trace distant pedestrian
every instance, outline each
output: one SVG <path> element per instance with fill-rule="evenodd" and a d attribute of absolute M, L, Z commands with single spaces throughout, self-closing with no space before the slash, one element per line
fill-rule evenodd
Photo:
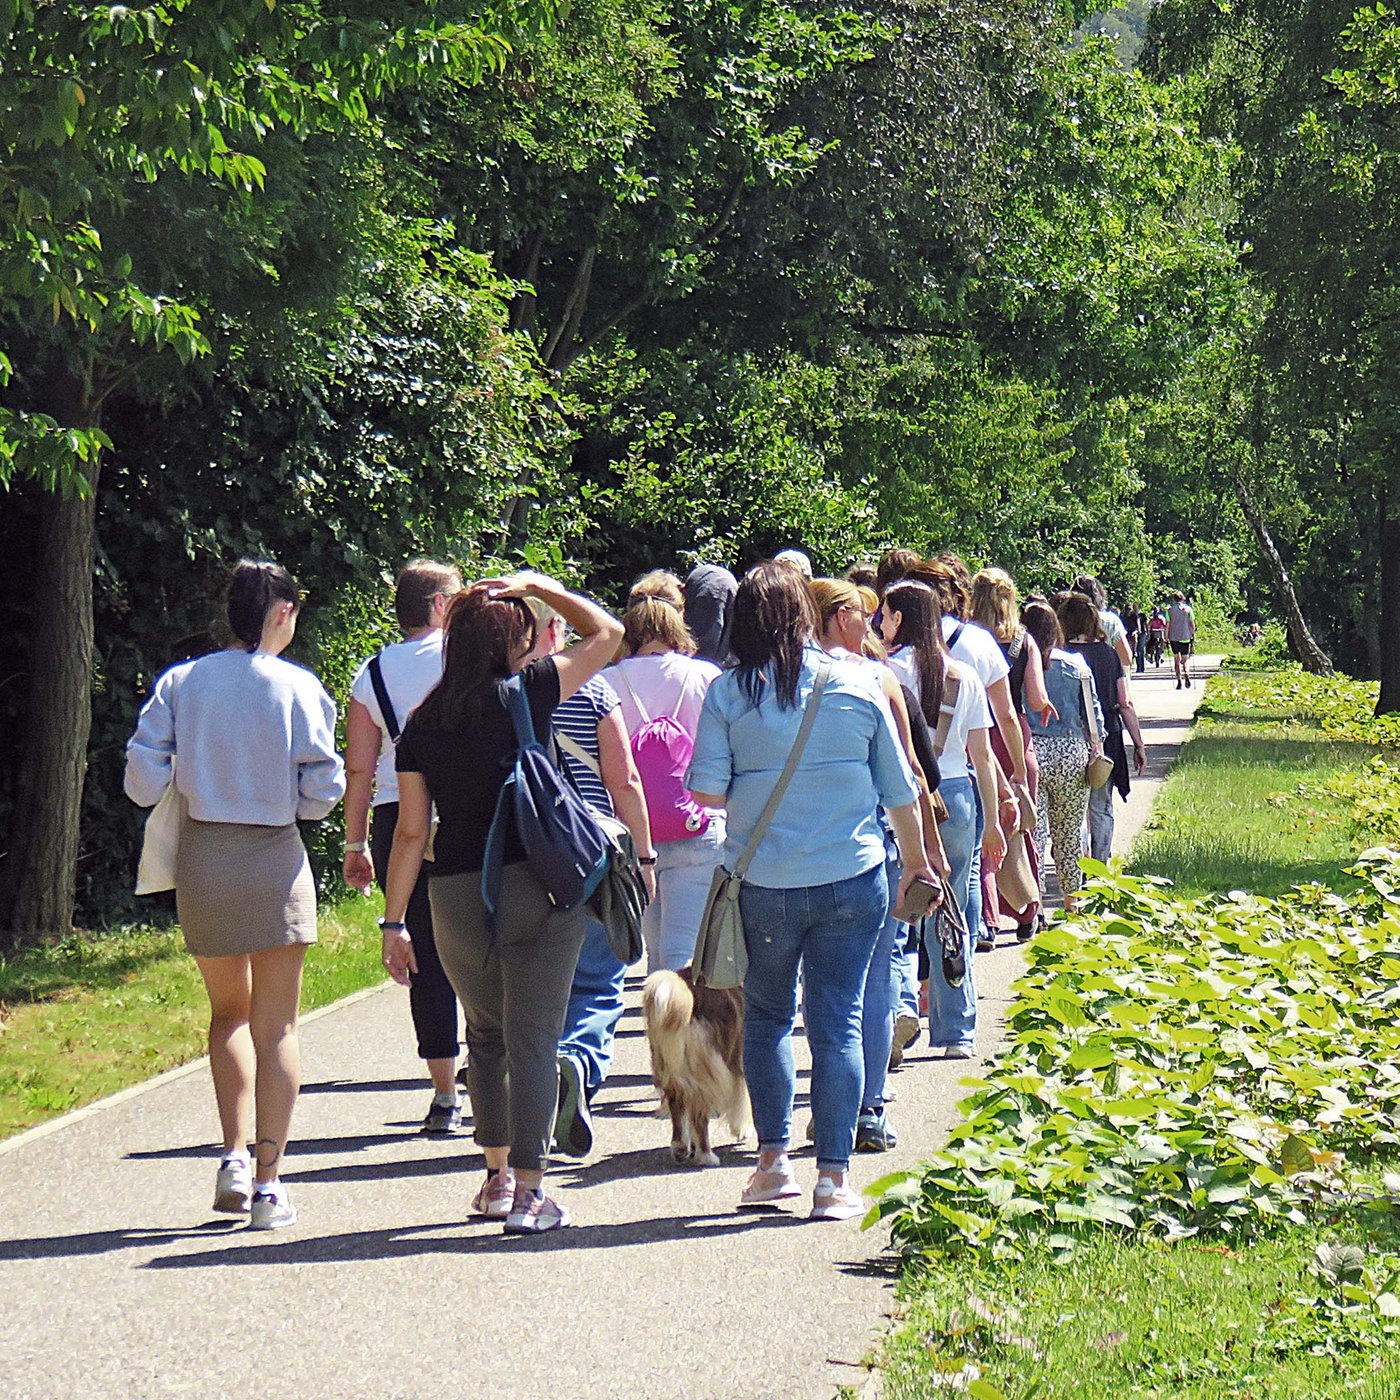
<path fill-rule="evenodd" d="M 1191 687 L 1189 660 L 1193 649 L 1196 632 L 1196 625 L 1193 611 L 1184 594 L 1177 591 L 1169 610 L 1167 621 L 1167 637 L 1172 651 L 1177 690 Z"/>
<path fill-rule="evenodd" d="M 1160 665 L 1164 655 L 1167 627 L 1167 620 L 1159 605 L 1154 607 L 1147 624 L 1147 659 L 1154 668 Z"/>
<path fill-rule="evenodd" d="M 254 1230 L 292 1226 L 298 1217 L 279 1175 L 301 1078 L 297 1022 L 305 948 L 317 939 L 315 884 L 296 823 L 323 819 L 344 795 L 343 767 L 334 742 L 335 706 L 314 674 L 279 657 L 294 637 L 300 605 L 300 590 L 287 571 L 274 563 L 243 561 L 235 569 L 227 599 L 227 620 L 234 640 L 225 650 L 170 668 L 157 680 L 127 747 L 125 791 L 138 805 L 153 806 L 172 783 L 189 808 L 181 829 L 175 872 L 177 911 L 187 949 L 196 959 L 210 1002 L 209 1055 L 224 1140 L 213 1209 L 222 1213 L 248 1214 Z M 254 1161 L 247 1150 L 250 1108 L 255 1121 Z"/>

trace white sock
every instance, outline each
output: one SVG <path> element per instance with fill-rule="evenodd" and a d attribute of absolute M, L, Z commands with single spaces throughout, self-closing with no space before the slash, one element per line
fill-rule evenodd
<path fill-rule="evenodd" d="M 279 1201 L 284 1201 L 287 1196 L 279 1178 L 270 1181 L 254 1184 L 254 1194 L 269 1195 Z"/>
<path fill-rule="evenodd" d="M 224 1153 L 221 1159 L 221 1163 L 231 1165 L 236 1163 L 251 1164 L 250 1153 L 246 1147 L 236 1148 Z"/>
<path fill-rule="evenodd" d="M 460 1097 L 455 1091 L 451 1093 L 435 1093 L 434 1098 L 434 1106 L 447 1106 L 456 1107 L 460 1105 Z"/>

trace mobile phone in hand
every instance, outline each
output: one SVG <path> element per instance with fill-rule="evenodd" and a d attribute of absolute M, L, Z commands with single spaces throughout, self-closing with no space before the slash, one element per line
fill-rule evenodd
<path fill-rule="evenodd" d="M 915 878 L 903 900 L 892 912 L 895 919 L 901 922 L 910 924 L 915 923 L 926 916 L 934 905 L 938 892 L 936 886 L 920 878 Z"/>

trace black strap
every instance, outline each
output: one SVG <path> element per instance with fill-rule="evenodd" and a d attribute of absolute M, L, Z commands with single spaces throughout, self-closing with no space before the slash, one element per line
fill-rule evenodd
<path fill-rule="evenodd" d="M 397 742 L 401 732 L 397 717 L 382 672 L 381 659 L 382 653 L 377 653 L 369 660 L 368 667 L 369 675 L 376 699 L 379 705 L 385 729 L 392 744 Z"/>
<path fill-rule="evenodd" d="M 947 649 L 951 652 L 956 645 L 966 626 L 965 622 L 959 622 L 950 636 L 947 641 Z"/>

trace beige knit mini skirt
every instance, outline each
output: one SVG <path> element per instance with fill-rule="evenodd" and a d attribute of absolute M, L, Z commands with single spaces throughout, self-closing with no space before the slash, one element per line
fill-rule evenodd
<path fill-rule="evenodd" d="M 241 956 L 287 946 L 317 942 L 315 885 L 307 855 L 295 824 L 279 827 L 200 822 L 187 818 L 182 826 L 176 863 L 177 912 L 188 951 L 196 957 Z"/>

